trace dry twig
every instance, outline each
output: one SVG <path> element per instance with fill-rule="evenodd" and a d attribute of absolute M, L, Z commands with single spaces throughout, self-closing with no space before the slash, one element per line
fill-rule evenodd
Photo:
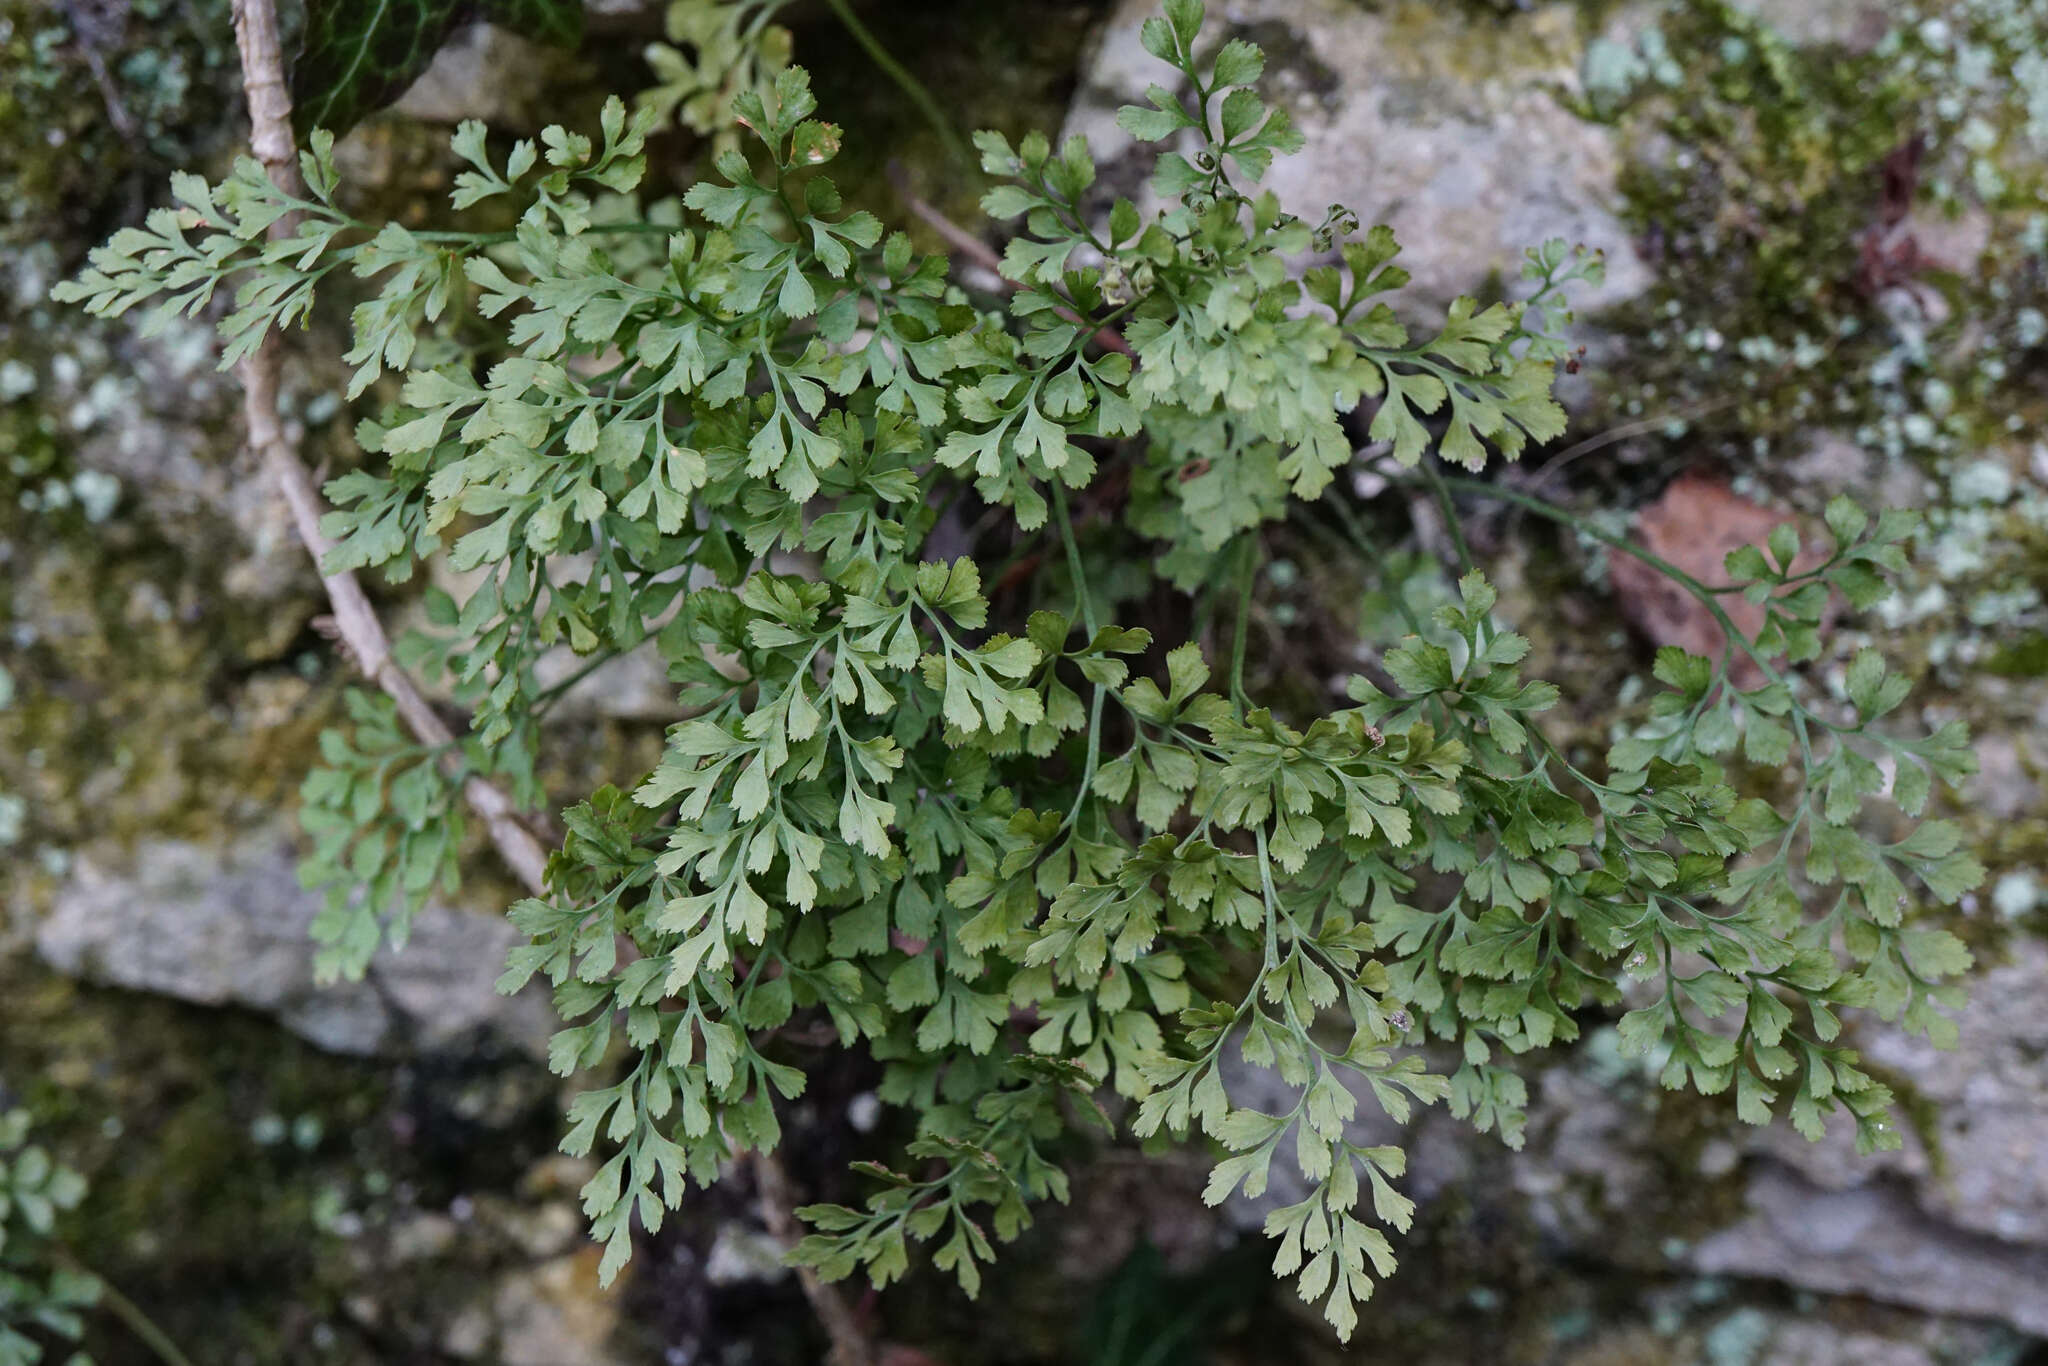
<path fill-rule="evenodd" d="M 295 194 L 303 195 L 273 0 L 234 0 L 234 22 L 251 116 L 251 146 L 273 181 Z M 318 568 L 333 546 L 319 527 L 324 508 L 307 469 L 284 437 L 276 401 L 282 357 L 275 333 L 240 366 L 249 441 L 285 498 L 298 534 Z M 365 676 L 391 697 L 412 732 L 424 745 L 452 746 L 454 735 L 391 653 L 388 636 L 354 573 L 321 573 L 337 634 Z M 473 774 L 464 782 L 463 797 L 486 826 L 501 857 L 533 895 L 544 895 L 546 854 L 501 787 Z M 798 1268 L 802 1288 L 831 1341 L 834 1366 L 872 1366 L 872 1352 L 844 1298 L 809 1268 Z M 787 1177 L 773 1153 L 755 1153 L 753 1158 L 764 1219 L 776 1237 L 793 1242 L 796 1227 Z M 272 236 L 288 235 L 295 226 L 289 217 L 271 227 Z"/>
<path fill-rule="evenodd" d="M 802 1290 L 831 1342 L 831 1366 L 874 1366 L 874 1356 L 851 1308 L 833 1287 L 822 1280 L 814 1268 L 800 1265 L 796 1270 Z M 794 1215 L 794 1198 L 786 1171 L 777 1153 L 763 1150 L 751 1154 L 762 1218 L 770 1233 L 787 1246 L 793 1246 L 800 1233 Z"/>
<path fill-rule="evenodd" d="M 274 181 L 295 195 L 304 195 L 290 120 L 291 110 L 272 0 L 235 0 L 234 23 L 251 117 L 251 148 Z M 279 341 L 274 333 L 240 366 L 248 440 L 288 505 L 296 530 L 318 568 L 333 546 L 319 527 L 324 508 L 309 474 L 283 435 L 277 404 L 281 357 Z M 436 748 L 454 745 L 454 735 L 391 654 L 389 638 L 354 573 L 321 573 L 338 633 L 365 676 L 390 696 L 420 743 Z M 520 820 L 509 796 L 500 787 L 473 773 L 464 781 L 463 798 L 486 827 L 505 862 L 532 895 L 544 895 L 546 854 L 535 836 Z M 295 226 L 288 218 L 271 226 L 272 236 L 288 235 Z"/>

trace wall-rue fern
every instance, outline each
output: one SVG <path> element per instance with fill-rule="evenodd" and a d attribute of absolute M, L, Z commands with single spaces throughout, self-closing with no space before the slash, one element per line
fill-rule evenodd
<path fill-rule="evenodd" d="M 1256 91 L 1264 60 L 1250 42 L 1201 43 L 1202 5 L 1170 0 L 1143 43 L 1187 82 L 1120 120 L 1159 151 L 1153 217 L 1122 200 L 1093 220 L 1088 147 L 979 135 L 989 214 L 1012 224 L 1001 300 L 949 284 L 948 264 L 844 205 L 826 170 L 842 143 L 794 66 L 731 99 L 745 133 L 681 199 L 646 197 L 642 143 L 657 108 L 607 107 L 596 139 L 555 127 L 499 157 L 479 124 L 458 130 L 455 208 L 504 200 L 518 223 L 499 235 L 364 224 L 338 207 L 331 137 L 314 135 L 298 198 L 246 162 L 221 186 L 179 176 L 178 204 L 117 235 L 59 295 L 98 311 L 199 312 L 228 287 L 227 360 L 304 315 L 329 274 L 372 283 L 355 313 L 352 398 L 401 376 L 360 442 L 377 460 L 331 484 L 333 563 L 405 579 L 431 554 L 484 578 L 464 603 L 433 589 L 408 664 L 447 674 L 475 722 L 455 761 L 412 745 L 382 702 L 364 697 L 304 788 L 314 876 L 335 889 L 320 931 L 331 971 L 354 974 L 453 866 L 456 778 L 489 772 L 536 804 L 535 759 L 549 703 L 534 662 L 558 643 L 599 661 L 654 640 L 688 708 L 658 767 L 570 806 L 547 897 L 520 901 L 507 991 L 545 975 L 564 1020 L 551 1063 L 594 1079 L 570 1110 L 566 1150 L 605 1155 L 583 1198 L 611 1277 L 633 1242 L 734 1153 L 777 1143 L 776 1101 L 802 1092 L 804 1053 L 780 1031 L 802 1013 L 886 1063 L 884 1099 L 915 1114 L 916 1135 L 863 1207 L 815 1206 L 798 1256 L 832 1276 L 898 1277 L 919 1242 L 968 1289 L 1041 1199 L 1065 1197 L 1062 1136 L 1079 1127 L 1214 1150 L 1209 1200 L 1264 1190 L 1274 1160 L 1296 1164 L 1310 1193 L 1269 1216 L 1276 1266 L 1346 1334 L 1411 1218 L 1400 1148 L 1355 1145 L 1347 1123 L 1363 1102 L 1399 1119 L 1433 1102 L 1517 1144 L 1527 1098 L 1515 1056 L 1576 1037 L 1585 1011 L 1619 1005 L 1625 1043 L 1662 1059 L 1665 1084 L 1726 1093 L 1753 1123 L 1783 1112 L 1809 1135 L 1843 1112 L 1865 1150 L 1893 1146 L 1889 1093 L 1839 1040 L 1845 1006 L 1945 1039 L 1962 944 L 1911 915 L 1913 897 L 1952 901 L 1980 876 L 1946 824 L 1906 820 L 1972 763 L 1959 726 L 1916 738 L 1888 724 L 1906 688 L 1874 652 L 1849 663 L 1843 703 L 1803 680 L 1832 594 L 1864 608 L 1883 594 L 1910 520 L 1832 505 L 1827 553 L 1805 557 L 1790 527 L 1730 560 L 1731 589 L 1672 574 L 1728 631 L 1722 659 L 1660 653 L 1652 719 L 1587 772 L 1540 729 L 1558 690 L 1519 672 L 1529 642 L 1497 625 L 1482 574 L 1350 686 L 1350 705 L 1322 714 L 1247 695 L 1244 653 L 1267 523 L 1355 524 L 1331 481 L 1357 459 L 1345 416 L 1357 410 L 1395 477 L 1446 486 L 1438 461 L 1474 470 L 1558 437 L 1565 417 L 1550 395 L 1566 288 L 1600 266 L 1554 242 L 1530 252 L 1524 303 L 1454 305 L 1434 335 L 1412 336 L 1386 300 L 1406 282 L 1392 234 L 1337 209 L 1311 224 L 1255 184 L 1301 137 Z M 1202 593 L 1230 657 L 1123 623 L 1153 576 Z M 1227 1057 L 1274 1073 L 1292 1100 L 1270 1113 L 1232 1098 Z M 1739 767 L 1781 772 L 1785 803 L 1736 798 Z M 1858 814 L 1882 797 L 1903 813 L 1892 842 L 1867 835 Z M 1735 591 L 1769 609 L 1753 637 L 1718 608 Z"/>

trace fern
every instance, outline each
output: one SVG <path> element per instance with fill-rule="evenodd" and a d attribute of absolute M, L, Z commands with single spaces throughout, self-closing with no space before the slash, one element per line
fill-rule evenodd
<path fill-rule="evenodd" d="M 915 1119 L 906 1159 L 862 1164 L 878 1185 L 864 1207 L 814 1206 L 800 1260 L 887 1284 L 924 1242 L 968 1291 L 1041 1200 L 1065 1198 L 1062 1136 L 1080 1125 L 1213 1150 L 1209 1200 L 1262 1192 L 1275 1160 L 1296 1165 L 1309 1194 L 1268 1217 L 1275 1266 L 1346 1335 L 1412 1219 L 1400 1148 L 1357 1146 L 1349 1122 L 1363 1102 L 1400 1121 L 1429 1103 L 1519 1144 L 1527 1096 L 1515 1058 L 1576 1037 L 1588 1012 L 1619 1007 L 1626 1045 L 1662 1059 L 1662 1077 L 1812 1133 L 1846 1113 L 1864 1150 L 1895 1146 L 1888 1092 L 1841 1042 L 1843 1008 L 1867 1009 L 1945 1042 L 1965 949 L 1910 908 L 1955 899 L 1982 875 L 1938 820 L 1887 844 L 1864 833 L 1864 806 L 1885 796 L 1910 818 L 1972 762 L 1959 727 L 1918 739 L 1889 726 L 1905 688 L 1874 653 L 1849 665 L 1845 706 L 1803 684 L 1831 593 L 1868 607 L 1900 568 L 1906 517 L 1830 508 L 1831 550 L 1806 570 L 1786 534 L 1730 559 L 1738 590 L 1712 589 L 1660 565 L 1723 621 L 1730 655 L 1658 655 L 1665 695 L 1596 772 L 1572 764 L 1541 728 L 1559 690 L 1521 672 L 1530 643 L 1500 626 L 1482 574 L 1350 684 L 1349 705 L 1324 712 L 1246 689 L 1247 624 L 1268 526 L 1350 515 L 1331 483 L 1354 463 L 1353 419 L 1400 480 L 1517 457 L 1565 428 L 1551 390 L 1568 287 L 1601 265 L 1554 242 L 1530 251 L 1522 303 L 1455 303 L 1434 333 L 1413 335 L 1392 306 L 1406 280 L 1391 231 L 1294 217 L 1256 182 L 1301 136 L 1256 93 L 1264 59 L 1242 39 L 1205 52 L 1200 3 L 1171 0 L 1143 37 L 1185 93 L 1155 87 L 1121 126 L 1159 145 L 1152 215 L 1119 198 L 1102 211 L 1087 145 L 979 135 L 989 215 L 1011 225 L 1001 298 L 951 284 L 948 263 L 844 204 L 828 173 L 843 132 L 818 118 L 805 72 L 769 59 L 730 96 L 739 136 L 681 200 L 637 198 L 655 110 L 608 105 L 595 140 L 557 127 L 496 161 L 476 124 L 458 130 L 457 208 L 496 196 L 520 211 L 507 234 L 435 233 L 361 222 L 337 207 L 330 138 L 312 139 L 301 200 L 246 163 L 218 188 L 181 176 L 178 207 L 116 236 L 58 296 L 110 315 L 140 304 L 197 313 L 228 289 L 227 362 L 299 318 L 336 271 L 375 291 L 355 309 L 354 396 L 395 374 L 397 399 L 359 431 L 375 462 L 330 484 L 332 564 L 406 577 L 433 554 L 484 577 L 466 602 L 435 596 L 408 662 L 447 673 L 476 720 L 452 771 L 508 774 L 529 801 L 548 702 L 534 663 L 562 643 L 595 663 L 653 642 L 688 709 L 657 766 L 570 806 L 547 897 L 520 901 L 506 991 L 545 976 L 564 1020 L 550 1062 L 594 1081 L 570 1109 L 566 1151 L 605 1155 L 583 1198 L 611 1278 L 648 1230 L 733 1153 L 778 1143 L 777 1105 L 806 1084 L 783 1027 L 803 1015 L 886 1064 L 883 1096 Z M 383 709 L 365 701 L 305 790 L 335 970 L 354 973 L 444 869 L 456 836 L 447 757 L 411 752 Z M 1230 659 L 1131 622 L 1125 609 L 1153 574 L 1235 610 Z M 1225 1077 L 1232 1052 L 1293 1098 L 1270 1114 L 1234 1101 Z M 1790 774 L 1788 806 L 1736 797 L 1741 769 Z M 1768 607 L 1754 637 L 1719 612 L 1728 590 Z M 1735 652 L 1766 681 L 1737 687 Z M 481 324 L 496 342 L 457 353 Z"/>

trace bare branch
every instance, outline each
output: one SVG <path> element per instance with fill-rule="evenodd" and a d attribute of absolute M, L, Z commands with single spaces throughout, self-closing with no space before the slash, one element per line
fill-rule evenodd
<path fill-rule="evenodd" d="M 234 0 L 235 27 L 252 120 L 252 147 L 274 182 L 295 194 L 304 194 L 290 122 L 291 103 L 284 75 L 273 0 Z M 324 509 L 310 475 L 284 437 L 277 406 L 281 353 L 274 333 L 241 366 L 249 440 L 287 501 L 298 534 L 318 568 L 333 546 L 319 526 Z M 354 573 L 321 574 L 339 635 L 365 675 L 390 696 L 410 729 L 423 744 L 439 747 L 453 744 L 453 735 L 391 653 L 388 637 Z M 473 774 L 464 783 L 463 798 L 485 824 L 499 853 L 532 894 L 544 894 L 546 854 L 501 787 Z M 809 1267 L 797 1270 L 803 1290 L 831 1341 L 833 1366 L 873 1366 L 873 1355 L 850 1307 Z M 793 1244 L 797 1231 L 788 1179 L 774 1154 L 756 1153 L 754 1163 L 763 1216 L 774 1236 Z M 271 226 L 272 237 L 292 231 L 288 219 Z"/>
<path fill-rule="evenodd" d="M 831 1366 L 874 1366 L 874 1358 L 866 1337 L 847 1302 L 809 1266 L 797 1266 L 796 1271 L 802 1289 L 832 1344 Z M 775 1151 L 756 1150 L 751 1156 L 762 1217 L 770 1233 L 787 1246 L 793 1246 L 800 1234 L 793 1214 L 794 1198 L 786 1170 Z"/>
<path fill-rule="evenodd" d="M 251 147 L 274 181 L 293 194 L 304 195 L 290 122 L 291 110 L 272 0 L 235 0 L 234 22 L 252 120 Z M 288 505 L 296 530 L 318 568 L 333 545 L 319 528 L 325 508 L 307 470 L 284 436 L 277 405 L 281 352 L 274 332 L 240 367 L 248 440 Z M 422 745 L 452 747 L 455 737 L 391 653 L 388 636 L 354 573 L 321 574 L 339 634 L 366 677 L 391 697 L 409 728 Z M 463 797 L 485 826 L 505 862 L 532 895 L 544 894 L 547 855 L 533 833 L 520 821 L 509 795 L 483 777 L 472 774 L 464 781 Z M 292 232 L 292 224 L 282 220 L 270 228 L 273 237 Z"/>

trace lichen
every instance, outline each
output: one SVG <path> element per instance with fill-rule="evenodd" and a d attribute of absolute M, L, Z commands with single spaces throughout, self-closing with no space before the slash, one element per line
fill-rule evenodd
<path fill-rule="evenodd" d="M 1881 641 L 1917 675 L 1925 714 L 1961 715 L 1993 744 L 2031 745 L 2029 707 L 1987 679 L 2038 677 L 2047 664 L 2048 460 L 2028 443 L 2045 418 L 2044 278 L 2034 261 L 2048 241 L 2048 167 L 2038 112 L 2048 56 L 2048 7 L 2035 0 L 1931 0 L 1893 13 L 1891 31 L 1870 46 L 1797 45 L 1725 0 L 1677 0 L 1631 39 L 1590 44 L 1582 71 L 1585 115 L 1612 123 L 1631 156 L 1621 187 L 1640 250 L 1659 267 L 1654 288 L 1601 321 L 1631 341 L 1600 377 L 1589 426 L 1634 424 L 1646 433 L 1624 448 L 1621 469 L 1668 470 L 1675 459 L 1723 466 L 1741 492 L 1807 509 L 1849 486 L 1925 510 L 1925 524 L 1901 595 L 1843 631 L 1845 648 Z M 2002 802 L 1958 810 L 1994 875 L 2038 870 L 2048 831 Z M 1955 927 L 1978 948 L 1997 952 L 1998 931 L 1982 919 Z"/>
<path fill-rule="evenodd" d="M 0 88 L 0 190 L 0 243 L 82 239 L 105 220 L 110 206 L 151 195 L 168 170 L 216 155 L 224 148 L 234 52 L 228 0 L 131 0 L 119 6 L 49 5 L 33 0 L 0 0 L 0 67 L 9 73 Z"/>

